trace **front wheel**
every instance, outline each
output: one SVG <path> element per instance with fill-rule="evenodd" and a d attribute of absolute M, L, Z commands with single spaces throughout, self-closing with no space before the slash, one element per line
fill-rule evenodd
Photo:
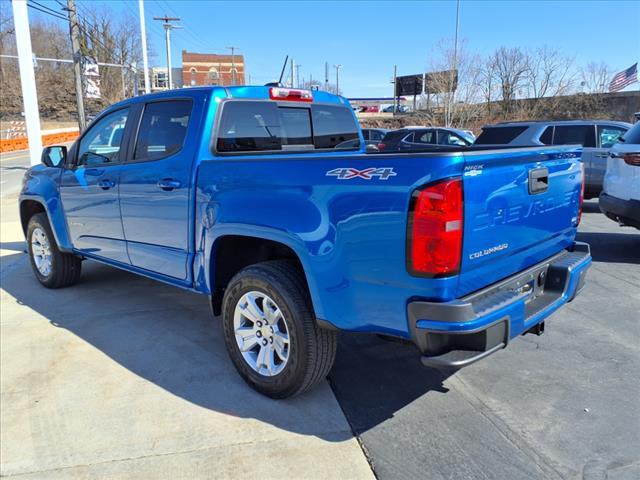
<path fill-rule="evenodd" d="M 232 362 L 244 380 L 257 391 L 272 398 L 285 398 L 300 394 L 322 381 L 331 369 L 335 358 L 337 337 L 335 332 L 320 328 L 316 323 L 302 272 L 290 261 L 270 261 L 249 266 L 238 273 L 229 284 L 223 300 L 223 323 L 225 343 Z"/>
<path fill-rule="evenodd" d="M 27 233 L 27 243 L 31 266 L 38 281 L 47 288 L 60 288 L 72 285 L 78 281 L 81 271 L 81 259 L 73 254 L 65 253 L 59 250 L 57 245 L 47 217 L 44 213 L 38 213 L 31 217 L 28 224 Z"/>

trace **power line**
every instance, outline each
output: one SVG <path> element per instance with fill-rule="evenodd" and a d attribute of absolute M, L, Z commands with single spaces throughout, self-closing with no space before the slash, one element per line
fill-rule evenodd
<path fill-rule="evenodd" d="M 67 20 L 64 16 L 52 13 L 46 10 L 37 7 L 37 6 L 30 3 L 26 3 L 28 7 L 43 13 L 59 19 L 62 20 L 66 21 Z"/>
<path fill-rule="evenodd" d="M 30 0 L 32 4 L 34 4 L 41 8 L 46 10 L 49 12 L 53 15 L 65 16 L 63 14 L 57 11 L 38 2 L 34 0 Z"/>

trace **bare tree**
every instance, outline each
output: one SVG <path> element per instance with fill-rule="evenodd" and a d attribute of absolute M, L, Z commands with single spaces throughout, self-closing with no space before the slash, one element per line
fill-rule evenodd
<path fill-rule="evenodd" d="M 521 104 L 523 110 L 520 115 L 529 118 L 536 118 L 539 114 L 539 110 L 543 105 L 547 110 L 550 106 L 551 101 L 540 102 L 541 98 L 556 99 L 561 96 L 569 94 L 574 86 L 576 77 L 573 58 L 564 55 L 558 51 L 547 46 L 542 46 L 526 54 L 527 68 L 524 76 L 524 80 L 528 101 Z"/>
<path fill-rule="evenodd" d="M 428 68 L 432 73 L 429 77 L 425 90 L 432 90 L 427 92 L 429 106 L 436 114 L 441 112 L 442 122 L 446 126 L 465 126 L 470 119 L 477 117 L 482 109 L 482 73 L 480 56 L 467 52 L 466 42 L 461 42 L 456 53 L 452 41 L 444 40 L 439 42 L 432 56 L 433 60 Z M 447 72 L 442 74 L 433 74 L 433 72 Z"/>
<path fill-rule="evenodd" d="M 503 112 L 507 114 L 511 112 L 513 108 L 513 102 L 515 99 L 518 91 L 523 85 L 528 68 L 528 64 L 527 55 L 519 48 L 515 47 L 513 48 L 501 47 L 488 59 L 492 65 L 494 77 L 498 83 L 500 88 Z"/>
<path fill-rule="evenodd" d="M 585 93 L 604 93 L 608 91 L 609 82 L 612 75 L 612 71 L 606 63 L 589 62 L 585 67 L 580 70 L 581 91 Z"/>

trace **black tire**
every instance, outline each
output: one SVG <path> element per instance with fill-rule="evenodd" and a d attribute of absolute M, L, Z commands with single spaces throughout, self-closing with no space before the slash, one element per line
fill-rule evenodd
<path fill-rule="evenodd" d="M 332 368 L 335 358 L 337 338 L 336 332 L 320 328 L 316 322 L 311 302 L 306 287 L 306 282 L 300 269 L 293 262 L 277 260 L 260 263 L 245 268 L 232 278 L 226 290 L 223 301 L 223 326 L 226 348 L 235 367 L 241 376 L 252 388 L 269 397 L 279 399 L 290 397 L 301 394 L 323 380 Z M 268 295 L 280 308 L 289 333 L 289 345 L 288 360 L 282 371 L 272 376 L 263 375 L 254 370 L 244 359 L 235 338 L 234 325 L 234 312 L 237 304 L 246 292 L 257 291 Z"/>
<path fill-rule="evenodd" d="M 39 282 L 44 286 L 48 288 L 61 288 L 73 285 L 79 280 L 81 272 L 81 259 L 77 256 L 72 254 L 61 252 L 58 247 L 47 217 L 45 213 L 38 213 L 31 217 L 28 224 L 26 239 L 30 262 L 35 275 Z M 32 240 L 35 229 L 38 229 L 44 233 L 48 242 L 51 255 L 51 267 L 50 271 L 47 275 L 43 275 L 38 269 L 35 262 L 34 257 Z"/>

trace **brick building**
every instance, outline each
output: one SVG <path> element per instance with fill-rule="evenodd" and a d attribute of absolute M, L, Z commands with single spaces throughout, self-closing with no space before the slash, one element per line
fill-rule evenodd
<path fill-rule="evenodd" d="M 186 87 L 190 86 L 217 85 L 225 86 L 230 85 L 245 85 L 245 68 L 243 55 L 226 55 L 195 53 L 182 50 L 182 71 L 183 85 Z M 234 79 L 234 68 L 235 70 L 235 82 Z"/>

